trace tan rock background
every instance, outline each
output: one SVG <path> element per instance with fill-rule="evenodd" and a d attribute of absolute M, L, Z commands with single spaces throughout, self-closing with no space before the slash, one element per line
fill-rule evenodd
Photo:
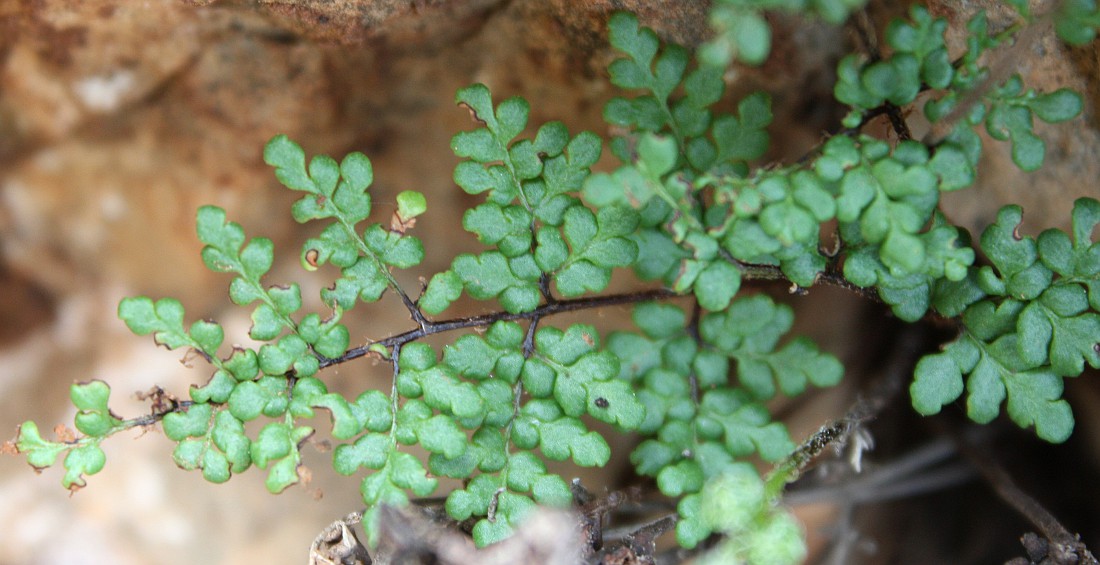
<path fill-rule="evenodd" d="M 706 36 L 707 2 L 623 0 L 256 0 L 250 1 L 0 0 L 0 389 L 0 434 L 5 440 L 23 420 L 72 422 L 67 389 L 74 380 L 105 379 L 113 385 L 113 410 L 131 418 L 147 408 L 131 394 L 158 384 L 179 395 L 209 375 L 205 368 L 180 365 L 180 357 L 130 335 L 113 314 L 121 296 L 178 296 L 190 318 L 213 317 L 225 323 L 228 342 L 247 340 L 248 314 L 226 306 L 227 277 L 210 274 L 201 265 L 193 229 L 194 209 L 205 203 L 220 205 L 252 235 L 272 237 L 283 255 L 269 281 L 302 280 L 305 294 L 315 297 L 324 277 L 307 279 L 297 266 L 295 243 L 318 230 L 295 225 L 287 214 L 294 195 L 279 187 L 259 156 L 264 141 L 285 132 L 314 154 L 363 150 L 376 165 L 375 208 L 384 217 L 399 190 L 418 189 L 429 195 L 429 212 L 415 228 L 429 249 L 422 276 L 445 267 L 453 253 L 474 243 L 461 229 L 458 213 L 470 202 L 449 180 L 456 160 L 447 146 L 454 132 L 472 127 L 467 113 L 453 106 L 453 91 L 474 81 L 487 83 L 498 100 L 518 93 L 531 100 L 533 125 L 560 118 L 574 131 L 606 132 L 599 113 L 613 91 L 606 82 L 605 22 L 612 9 L 630 8 L 665 37 L 691 45 Z M 331 520 L 358 507 L 357 481 L 333 476 L 326 454 L 307 452 L 315 483 L 270 497 L 256 469 L 218 487 L 173 467 L 170 444 L 154 431 L 106 441 L 108 466 L 73 497 L 60 487 L 57 469 L 36 476 L 16 458 L 0 457 L 0 563 L 190 563 L 301 562 L 315 534 Z M 952 216 L 978 226 L 1007 198 L 1022 201 L 1036 225 L 1065 224 L 1072 195 L 1096 194 L 1097 57 L 1094 49 L 1069 51 L 1045 41 L 1019 63 L 1035 87 L 1077 86 L 1092 97 L 1086 115 L 1070 125 L 1040 130 L 1050 142 L 1048 172 L 1024 176 L 1007 163 L 1006 148 L 996 147 L 977 190 L 953 203 Z M 772 159 L 794 159 L 813 146 L 841 114 L 828 102 L 833 62 L 847 42 L 847 32 L 776 15 L 776 52 L 765 68 L 729 74 L 735 94 L 763 87 L 773 92 L 776 118 Z M 353 341 L 386 336 L 407 323 L 398 307 L 365 318 L 353 328 Z M 331 372 L 331 387 L 351 391 L 373 376 L 368 362 Z M 959 26 L 978 2 L 936 1 L 932 4 Z M 827 349 L 848 355 L 836 327 L 820 329 Z M 842 390 L 823 408 L 824 417 L 844 409 Z M 823 419 L 816 415 L 799 426 L 809 430 Z"/>

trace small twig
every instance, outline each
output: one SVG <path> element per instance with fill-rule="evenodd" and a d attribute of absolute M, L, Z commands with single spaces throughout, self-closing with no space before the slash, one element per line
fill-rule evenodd
<path fill-rule="evenodd" d="M 557 302 L 557 298 L 553 294 L 550 287 L 550 276 L 548 273 L 544 273 L 540 276 L 539 283 L 539 290 L 544 299 L 547 304 L 553 304 Z"/>
<path fill-rule="evenodd" d="M 624 539 L 625 543 L 635 551 L 639 553 L 650 555 L 654 552 L 656 544 L 656 539 L 674 527 L 679 518 L 678 514 L 669 514 L 661 517 L 639 527 L 632 533 L 627 535 Z"/>
<path fill-rule="evenodd" d="M 974 475 L 973 469 L 964 463 L 958 462 L 936 467 L 940 463 L 955 453 L 954 445 L 947 440 L 933 442 L 851 480 L 835 484 L 789 491 L 783 497 L 784 504 L 797 506 L 822 502 L 839 502 L 857 504 L 878 503 L 918 495 L 943 489 L 971 479 Z"/>
<path fill-rule="evenodd" d="M 877 107 L 866 110 L 862 113 L 859 124 L 854 127 L 843 127 L 830 131 L 823 132 L 822 140 L 817 144 L 808 150 L 794 162 L 797 165 L 805 165 L 813 158 L 818 155 L 828 140 L 834 137 L 841 136 L 851 137 L 856 135 L 868 124 L 873 120 L 878 117 L 888 113 L 888 108 L 885 104 Z"/>
<path fill-rule="evenodd" d="M 608 514 L 627 502 L 636 499 L 640 494 L 640 489 L 634 487 L 621 491 L 613 491 L 601 497 L 596 497 L 583 487 L 578 479 L 574 479 L 571 486 L 575 502 L 579 507 L 579 528 L 584 541 L 585 555 L 591 555 L 603 549 L 605 541 L 604 530 L 604 523 Z"/>
<path fill-rule="evenodd" d="M 568 312 L 655 300 L 673 298 L 681 295 L 667 289 L 656 289 L 647 291 L 599 296 L 560 301 L 543 305 L 529 312 L 512 313 L 508 312 L 499 312 L 436 322 L 428 321 L 425 327 L 407 331 L 366 345 L 353 348 L 340 357 L 320 361 L 321 368 L 345 362 L 362 357 L 368 354 L 372 345 L 380 345 L 390 348 L 436 334 L 468 328 L 488 326 L 497 321 L 510 321 L 540 318 Z"/>
<path fill-rule="evenodd" d="M 866 8 L 857 11 L 852 21 L 854 30 L 863 50 L 867 55 L 872 63 L 881 60 L 881 52 L 875 27 L 868 14 Z"/>
<path fill-rule="evenodd" d="M 1038 501 L 1019 487 L 1008 472 L 997 461 L 994 456 L 963 433 L 953 433 L 952 436 L 961 452 L 990 484 L 1001 499 L 1034 525 L 1051 544 L 1051 550 L 1054 554 L 1055 563 L 1080 563 L 1086 565 L 1097 565 L 1098 561 L 1076 534 L 1071 533 L 1057 518 Z"/>
<path fill-rule="evenodd" d="M 315 539 L 310 547 L 309 558 L 309 565 L 340 565 L 351 564 L 370 565 L 372 561 L 366 549 L 358 539 L 353 529 L 354 525 L 358 524 L 362 521 L 363 511 L 357 511 L 335 521 L 324 529 Z"/>
<path fill-rule="evenodd" d="M 846 501 L 841 507 L 840 512 L 835 521 L 837 533 L 833 536 L 836 540 L 827 556 L 822 562 L 831 565 L 844 565 L 850 562 L 850 555 L 853 547 L 859 539 L 859 533 L 854 529 L 853 518 L 855 503 Z"/>
<path fill-rule="evenodd" d="M 513 386 L 513 411 L 512 416 L 505 428 L 504 433 L 506 443 L 511 441 L 511 435 L 514 424 L 519 417 L 522 406 L 522 402 L 524 390 L 523 381 L 518 379 Z M 530 359 L 535 350 L 534 338 L 541 318 L 535 315 L 531 320 L 525 334 L 522 346 L 522 353 L 525 360 Z M 494 494 L 493 502 L 495 506 L 497 495 Z"/>
<path fill-rule="evenodd" d="M 396 344 L 393 349 L 391 359 L 391 365 L 393 373 L 391 384 L 390 400 L 391 404 L 391 426 L 389 433 L 391 440 L 391 450 L 396 444 L 396 438 L 398 425 L 399 403 L 400 395 L 398 389 L 398 382 L 400 367 L 400 359 L 401 349 L 403 344 Z"/>
<path fill-rule="evenodd" d="M 506 492 L 506 488 L 502 486 L 495 491 L 491 497 L 486 516 L 486 520 L 491 523 L 496 521 L 496 512 L 498 507 L 500 495 Z"/>
<path fill-rule="evenodd" d="M 424 328 L 429 323 L 430 323 L 421 310 L 416 302 L 412 300 L 402 288 L 394 284 L 393 286 L 399 295 L 402 302 L 409 313 L 411 318 L 420 328 Z"/>
<path fill-rule="evenodd" d="M 147 415 L 123 421 L 127 428 L 148 426 L 160 421 L 169 414 L 176 412 L 185 411 L 196 403 L 190 400 L 172 400 L 170 407 L 161 411 L 157 411 Z"/>
<path fill-rule="evenodd" d="M 679 518 L 678 513 L 672 512 L 640 524 L 635 524 L 615 530 L 607 539 L 613 539 L 620 542 L 606 550 L 594 555 L 589 559 L 589 563 L 597 563 L 601 565 L 620 564 L 649 565 L 659 562 L 654 555 L 656 548 L 656 539 L 673 528 Z"/>
<path fill-rule="evenodd" d="M 785 485 L 797 479 L 813 461 L 820 454 L 832 443 L 845 441 L 851 432 L 878 415 L 899 393 L 913 365 L 913 361 L 923 337 L 923 331 L 917 326 L 911 326 L 904 329 L 896 342 L 892 353 L 886 362 L 885 372 L 867 394 L 858 398 L 841 419 L 826 424 L 798 447 L 782 462 L 776 466 L 766 479 L 766 493 L 777 497 Z"/>
<path fill-rule="evenodd" d="M 885 502 L 917 496 L 950 488 L 974 479 L 974 470 L 962 463 L 956 463 L 925 472 L 906 480 L 880 486 L 869 495 L 856 495 L 853 499 L 862 503 Z"/>
<path fill-rule="evenodd" d="M 435 322 L 427 319 L 421 327 L 350 349 L 341 357 L 320 359 L 319 364 L 321 368 L 339 364 L 365 356 L 369 353 L 371 347 L 379 345 L 390 348 L 436 334 L 463 329 L 488 326 L 498 321 L 530 320 L 565 313 L 647 301 L 672 299 L 685 296 L 669 289 L 652 290 L 548 302 L 531 311 L 515 313 L 501 311 L 475 316 L 459 318 Z M 730 258 L 741 269 L 743 277 L 750 280 L 772 281 L 787 280 L 779 266 L 743 263 Z M 856 286 L 834 270 L 828 270 L 818 275 L 817 282 L 855 292 L 860 296 L 882 302 L 874 290 Z"/>
<path fill-rule="evenodd" d="M 535 348 L 535 336 L 541 317 L 539 316 L 534 316 L 531 319 L 522 344 L 522 352 L 524 359 L 529 359 L 534 354 Z"/>
<path fill-rule="evenodd" d="M 877 62 L 882 58 L 875 29 L 865 9 L 860 9 L 853 21 L 856 32 L 871 62 Z M 882 107 L 900 141 L 912 139 L 911 132 L 899 106 L 891 102 L 886 102 Z"/>

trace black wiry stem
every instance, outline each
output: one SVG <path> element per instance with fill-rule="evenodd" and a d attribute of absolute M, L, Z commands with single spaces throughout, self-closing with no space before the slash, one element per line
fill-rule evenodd
<path fill-rule="evenodd" d="M 410 316 L 415 323 L 422 329 L 426 327 L 426 325 L 430 323 L 418 306 L 408 295 L 402 288 L 394 286 L 396 289 L 404 305 L 410 314 Z"/>
<path fill-rule="evenodd" d="M 558 301 L 551 291 L 550 286 L 550 275 L 544 272 L 540 277 L 539 284 L 539 290 L 547 304 L 553 304 Z"/>
<path fill-rule="evenodd" d="M 568 312 L 677 297 L 678 293 L 665 289 L 645 291 L 558 301 L 545 304 L 529 312 L 512 313 L 506 312 L 497 312 L 476 316 L 452 319 L 437 322 L 426 320 L 422 326 L 366 345 L 350 349 L 343 355 L 337 358 L 320 360 L 321 368 L 349 361 L 367 355 L 370 351 L 370 347 L 380 345 L 388 349 L 435 334 L 469 328 L 486 326 L 498 321 L 531 320 Z"/>
<path fill-rule="evenodd" d="M 855 29 L 864 49 L 872 62 L 881 60 L 881 52 L 879 48 L 877 36 L 873 25 L 865 9 L 858 12 L 853 20 Z M 913 138 L 903 115 L 901 108 L 892 102 L 887 102 L 883 105 L 884 111 L 900 141 L 904 141 Z"/>
<path fill-rule="evenodd" d="M 630 293 L 615 294 L 549 302 L 529 312 L 514 313 L 498 312 L 435 322 L 427 319 L 415 306 L 409 310 L 420 314 L 413 316 L 419 327 L 384 339 L 350 349 L 344 355 L 334 358 L 326 358 L 318 355 L 319 367 L 323 368 L 340 364 L 371 354 L 371 347 L 379 345 L 389 350 L 395 376 L 400 371 L 395 361 L 402 345 L 431 335 L 469 328 L 484 327 L 500 321 L 530 320 L 537 326 L 538 321 L 546 317 L 564 313 L 657 300 L 667 300 L 686 296 L 664 288 Z M 168 414 L 187 410 L 194 402 L 173 399 L 168 407 L 137 418 L 122 420 L 121 426 L 125 429 L 150 426 L 162 420 Z M 771 265 L 759 265 L 742 263 L 729 258 L 741 268 L 744 279 L 759 281 L 778 281 L 786 279 L 779 267 Z M 881 302 L 874 290 L 855 286 L 833 270 L 828 269 L 818 276 L 817 282 L 846 289 L 868 298 Z M 525 356 L 529 356 L 533 348 L 533 331 L 525 338 L 524 348 Z M 214 359 L 203 352 L 193 349 L 198 354 L 211 363 Z"/>
<path fill-rule="evenodd" d="M 483 327 L 499 321 L 532 320 L 563 313 L 657 300 L 664 300 L 685 296 L 668 289 L 657 289 L 645 291 L 563 300 L 552 300 L 531 311 L 518 313 L 496 312 L 475 316 L 433 322 L 420 315 L 418 322 L 418 328 L 350 349 L 344 355 L 334 358 L 319 358 L 320 368 L 336 365 L 368 355 L 372 346 L 381 346 L 388 349 L 435 334 L 475 327 Z M 741 263 L 730 257 L 730 261 L 737 265 L 746 279 L 760 281 L 773 281 L 788 280 L 778 266 Z M 864 289 L 853 284 L 833 269 L 827 269 L 818 276 L 817 282 L 842 288 L 877 301 L 881 301 L 874 289 Z"/>
<path fill-rule="evenodd" d="M 184 400 L 182 401 L 173 401 L 171 406 L 166 409 L 154 412 L 147 415 L 122 421 L 126 428 L 150 426 L 164 419 L 164 417 L 171 413 L 185 411 L 193 405 L 198 403 L 190 400 Z"/>

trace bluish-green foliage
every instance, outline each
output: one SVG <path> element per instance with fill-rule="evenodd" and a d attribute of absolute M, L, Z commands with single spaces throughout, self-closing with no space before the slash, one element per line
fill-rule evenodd
<path fill-rule="evenodd" d="M 301 147 L 281 134 L 266 144 L 264 159 L 287 188 L 303 193 L 290 212 L 298 222 L 321 221 L 323 230 L 300 249 L 304 269 L 335 264 L 341 276 L 321 292 L 324 313 L 304 313 L 300 286 L 269 280 L 275 253 L 270 239 L 247 237 L 220 207 L 202 207 L 196 219 L 203 260 L 211 270 L 231 274 L 229 296 L 236 305 L 252 307 L 250 337 L 263 345 L 225 349 L 223 328 L 204 319 L 186 326 L 183 306 L 174 299 L 126 298 L 117 311 L 132 331 L 170 349 L 192 349 L 214 368 L 209 381 L 147 419 L 123 420 L 108 410 L 110 388 L 100 381 L 72 385 L 80 436 L 44 440 L 33 422 L 23 423 L 14 447 L 35 467 L 49 467 L 64 452 L 64 487 L 78 488 L 105 463 L 100 441 L 120 431 L 161 421 L 178 465 L 219 483 L 256 465 L 276 493 L 299 481 L 302 443 L 313 434 L 317 408 L 330 414 L 334 469 L 360 477 L 367 532 L 374 541 L 378 508 L 435 493 L 441 476 L 464 481 L 447 495 L 446 510 L 455 521 L 474 520 L 473 537 L 480 546 L 503 540 L 538 505 L 568 507 L 575 501 L 566 481 L 546 465 L 549 459 L 586 467 L 607 465 L 615 443 L 589 426 L 596 420 L 641 438 L 630 457 L 638 474 L 653 477 L 662 494 L 678 500 L 677 540 L 690 549 L 715 533 L 731 538 L 708 557 L 718 563 L 792 563 L 805 555 L 798 523 L 776 503 L 793 467 L 782 463 L 796 446 L 783 423 L 774 420 L 764 404 L 776 395 L 794 396 L 840 382 L 843 366 L 805 337 L 788 338 L 794 309 L 743 287 L 758 279 L 783 279 L 803 289 L 825 282 L 863 288 L 908 323 L 933 315 L 956 322 L 959 337 L 917 363 L 910 394 L 917 412 L 932 415 L 967 392 L 966 413 L 978 423 L 994 420 L 1005 402 L 1010 419 L 1052 442 L 1065 441 L 1074 425 L 1061 380 L 1100 365 L 1100 243 L 1093 243 L 1100 202 L 1084 198 L 1074 204 L 1072 236 L 1050 228 L 1036 238 L 1019 233 L 1021 208 L 1007 205 L 975 243 L 939 211 L 941 194 L 974 184 L 982 148 L 978 127 L 994 139 L 1010 141 L 1013 160 L 1026 172 L 1042 166 L 1046 144 L 1033 131 L 1031 121 L 1064 122 L 1081 111 L 1081 97 L 1065 89 L 1043 94 L 1026 88 L 1017 74 L 992 86 L 983 53 L 1011 40 L 1032 18 L 1020 1 L 1020 24 L 992 36 L 981 13 L 968 22 L 968 52 L 950 61 L 943 41 L 947 23 L 919 7 L 887 28 L 888 58 L 850 55 L 838 63 L 835 99 L 851 108 L 844 134 L 831 137 L 802 163 L 759 167 L 769 145 L 770 101 L 764 92 L 746 95 L 729 115 L 711 109 L 724 95 L 723 69 L 730 59 L 759 64 L 768 56 L 770 32 L 761 10 L 783 8 L 841 23 L 861 1 L 722 0 L 712 14 L 720 35 L 697 54 L 663 42 L 628 13 L 611 16 L 609 42 L 621 56 L 609 65 L 610 81 L 627 92 L 606 104 L 603 117 L 620 132 L 607 146 L 622 164 L 609 172 L 592 172 L 604 143 L 594 132 L 571 134 L 560 121 L 531 127 L 528 102 L 517 97 L 495 103 L 486 85 L 460 89 L 454 101 L 472 112 L 477 127 L 453 136 L 454 184 L 482 200 L 463 215 L 462 225 L 485 249 L 458 256 L 415 297 L 399 285 L 392 272 L 420 265 L 426 248 L 409 230 L 429 206 L 422 193 L 402 192 L 390 223 L 371 222 L 373 169 L 367 156 L 353 152 L 340 162 L 323 155 L 307 160 Z M 353 348 L 342 316 L 389 293 L 406 307 L 417 327 Z M 364 391 L 353 399 L 328 391 L 321 369 L 368 355 L 391 362 L 393 387 Z M 925 140 L 885 141 L 858 132 L 867 118 L 914 103 L 922 93 L 924 116 L 943 131 Z M 593 324 L 550 325 L 553 314 L 632 302 L 635 331 L 617 331 L 603 338 Z M 1090 40 L 1099 21 L 1093 1 L 1064 1 L 1054 20 L 1060 36 L 1075 44 Z M 626 268 L 666 290 L 602 296 L 616 268 Z M 503 311 L 472 318 L 441 318 L 464 293 L 474 300 L 498 302 Z M 418 340 L 430 334 L 461 332 L 439 350 Z M 746 460 L 779 463 L 766 482 Z M 430 454 L 424 461 L 409 453 L 414 445 Z M 683 296 L 687 308 L 660 300 Z M 254 436 L 244 425 L 261 419 Z"/>
<path fill-rule="evenodd" d="M 919 362 L 911 389 L 915 409 L 924 414 L 933 414 L 962 395 L 966 375 L 967 413 L 974 420 L 985 424 L 997 416 L 1005 399 L 1009 415 L 1019 426 L 1035 426 L 1038 436 L 1053 442 L 1065 441 L 1073 430 L 1074 420 L 1068 403 L 1062 398 L 1063 378 L 1078 376 L 1086 365 L 1100 368 L 1100 243 L 1092 242 L 1092 233 L 1100 218 L 1100 201 L 1080 198 L 1073 208 L 1073 239 L 1057 229 L 1045 230 L 1037 239 L 1017 233 L 1022 211 L 1017 205 L 1002 208 L 995 223 L 982 234 L 981 243 L 992 264 L 971 271 L 966 279 L 955 283 L 943 282 L 938 290 L 937 307 L 962 318 L 964 330 L 956 340 L 946 346 L 943 353 L 927 356 Z"/>

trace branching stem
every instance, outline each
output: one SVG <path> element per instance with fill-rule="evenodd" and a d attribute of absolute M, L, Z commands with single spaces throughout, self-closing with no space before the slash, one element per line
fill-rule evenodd
<path fill-rule="evenodd" d="M 881 51 L 878 44 L 878 38 L 865 8 L 857 12 L 856 16 L 853 20 L 856 31 L 865 51 L 872 62 L 881 60 Z M 912 139 L 911 133 L 903 115 L 901 108 L 888 100 L 882 107 L 883 111 L 888 118 L 893 129 L 901 141 Z"/>
<path fill-rule="evenodd" d="M 542 318 L 563 313 L 657 300 L 667 300 L 685 296 L 668 289 L 654 289 L 645 291 L 563 300 L 553 300 L 529 312 L 514 313 L 498 312 L 435 322 L 427 319 L 413 303 L 409 311 L 420 315 L 413 316 L 420 327 L 375 342 L 349 349 L 344 355 L 334 358 L 318 357 L 320 369 L 340 364 L 369 355 L 372 346 L 380 345 L 390 350 L 390 358 L 395 379 L 399 371 L 398 361 L 402 345 L 431 335 L 469 328 L 484 327 L 499 321 L 532 320 L 532 324 L 524 342 L 524 357 L 529 357 L 534 348 L 533 341 L 534 329 Z M 173 400 L 171 406 L 164 410 L 136 418 L 123 420 L 119 423 L 119 429 L 148 426 L 160 421 L 169 413 L 185 411 L 195 402 Z M 771 281 L 787 280 L 778 266 L 747 264 L 728 258 L 742 269 L 742 275 L 748 280 Z M 841 275 L 828 269 L 818 276 L 818 282 L 840 287 L 880 301 L 874 291 L 855 286 Z M 202 357 L 213 365 L 220 367 L 220 359 L 193 348 Z M 693 383 L 693 397 L 698 401 L 697 383 Z"/>
<path fill-rule="evenodd" d="M 469 328 L 488 326 L 497 321 L 532 320 L 561 313 L 654 300 L 666 299 L 681 296 L 673 291 L 664 289 L 558 301 L 545 304 L 529 312 L 512 313 L 506 312 L 498 312 L 435 322 L 426 320 L 423 327 L 405 332 L 362 346 L 350 349 L 341 357 L 321 361 L 321 368 L 342 363 L 365 356 L 372 345 L 381 345 L 387 348 L 391 348 L 435 334 Z"/>
<path fill-rule="evenodd" d="M 397 384 L 399 373 L 399 362 L 402 344 L 393 345 L 391 360 L 393 372 L 393 376 L 391 392 L 391 410 L 392 416 L 390 433 L 391 450 L 396 449 L 399 405 L 399 393 Z"/>

